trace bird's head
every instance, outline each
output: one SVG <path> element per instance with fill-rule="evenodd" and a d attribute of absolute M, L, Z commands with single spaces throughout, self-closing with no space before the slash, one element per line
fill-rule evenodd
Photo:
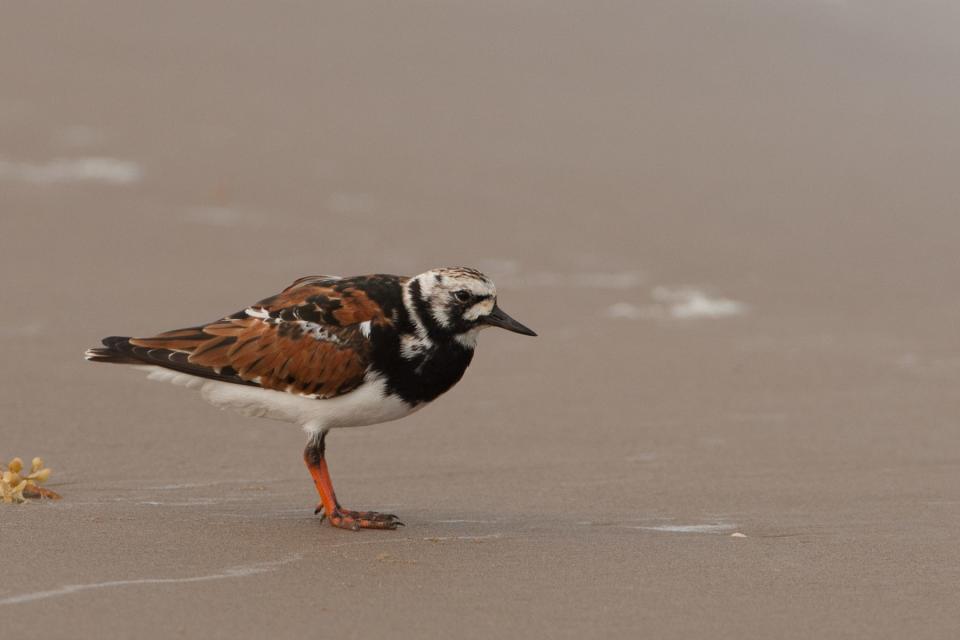
<path fill-rule="evenodd" d="M 420 323 L 428 333 L 452 334 L 463 343 L 472 346 L 480 329 L 491 326 L 502 328 L 525 335 L 536 336 L 535 332 L 513 319 L 498 307 L 496 288 L 491 280 L 477 270 L 461 267 L 448 267 L 430 270 L 415 277 L 406 285 L 409 298 L 408 306 L 412 306 Z"/>

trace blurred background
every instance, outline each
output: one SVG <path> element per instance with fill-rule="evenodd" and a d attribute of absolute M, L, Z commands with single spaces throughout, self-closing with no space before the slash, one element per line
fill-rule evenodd
<path fill-rule="evenodd" d="M 66 584 L 213 576 L 245 563 L 289 562 L 256 578 L 270 595 L 254 594 L 240 577 L 44 597 L 26 604 L 19 623 L 59 638 L 102 632 L 162 636 L 248 632 L 301 633 L 352 615 L 367 622 L 347 637 L 386 632 L 403 637 L 631 635 L 641 628 L 659 637 L 947 637 L 958 628 L 960 494 L 958 220 L 960 141 L 960 5 L 949 2 L 743 0 L 633 3 L 391 2 L 4 3 L 0 29 L 0 330 L 0 457 L 44 455 L 64 502 L 0 513 L 0 531 L 43 530 L 22 559 L 1 558 L 5 573 L 43 591 Z M 399 536 L 365 535 L 353 555 L 329 549 L 351 541 L 310 518 L 313 490 L 299 459 L 303 438 L 296 429 L 221 413 L 182 390 L 147 382 L 130 370 L 86 364 L 81 353 L 107 335 L 142 335 L 208 321 L 241 308 L 308 274 L 417 273 L 438 265 L 475 265 L 496 279 L 503 308 L 541 334 L 536 340 L 485 332 L 472 369 L 449 397 L 404 422 L 331 435 L 331 465 L 345 504 L 400 512 L 410 526 Z"/>

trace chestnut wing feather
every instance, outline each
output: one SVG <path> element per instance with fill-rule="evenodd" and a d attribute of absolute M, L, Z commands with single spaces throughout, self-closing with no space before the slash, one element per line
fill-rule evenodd
<path fill-rule="evenodd" d="M 206 377 L 323 398 L 330 398 L 349 392 L 361 384 L 371 361 L 370 330 L 361 324 L 385 325 L 391 322 L 381 307 L 361 290 L 335 278 L 313 276 L 299 280 L 279 294 L 261 301 L 245 310 L 203 326 L 171 331 L 147 338 L 131 338 L 129 342 L 142 360 Z"/>

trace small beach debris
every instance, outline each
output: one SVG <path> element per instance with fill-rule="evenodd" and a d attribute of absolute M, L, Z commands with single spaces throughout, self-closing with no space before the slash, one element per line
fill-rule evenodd
<path fill-rule="evenodd" d="M 0 475 L 0 499 L 5 504 L 22 503 L 32 498 L 61 499 L 60 495 L 48 489 L 41 487 L 51 476 L 51 469 L 45 467 L 42 459 L 38 457 L 33 458 L 29 473 L 24 476 L 22 473 L 24 469 L 23 462 L 20 458 L 14 457 Z"/>
<path fill-rule="evenodd" d="M 737 538 L 747 538 L 746 534 L 744 534 L 740 532 L 735 532 L 731 534 L 730 533 L 730 537 Z"/>

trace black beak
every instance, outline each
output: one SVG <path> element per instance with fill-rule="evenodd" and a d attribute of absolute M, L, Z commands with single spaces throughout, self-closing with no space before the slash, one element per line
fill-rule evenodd
<path fill-rule="evenodd" d="M 512 318 L 501 309 L 495 305 L 492 312 L 481 319 L 482 323 L 501 328 L 524 335 L 533 336 L 538 336 L 535 332 Z"/>

